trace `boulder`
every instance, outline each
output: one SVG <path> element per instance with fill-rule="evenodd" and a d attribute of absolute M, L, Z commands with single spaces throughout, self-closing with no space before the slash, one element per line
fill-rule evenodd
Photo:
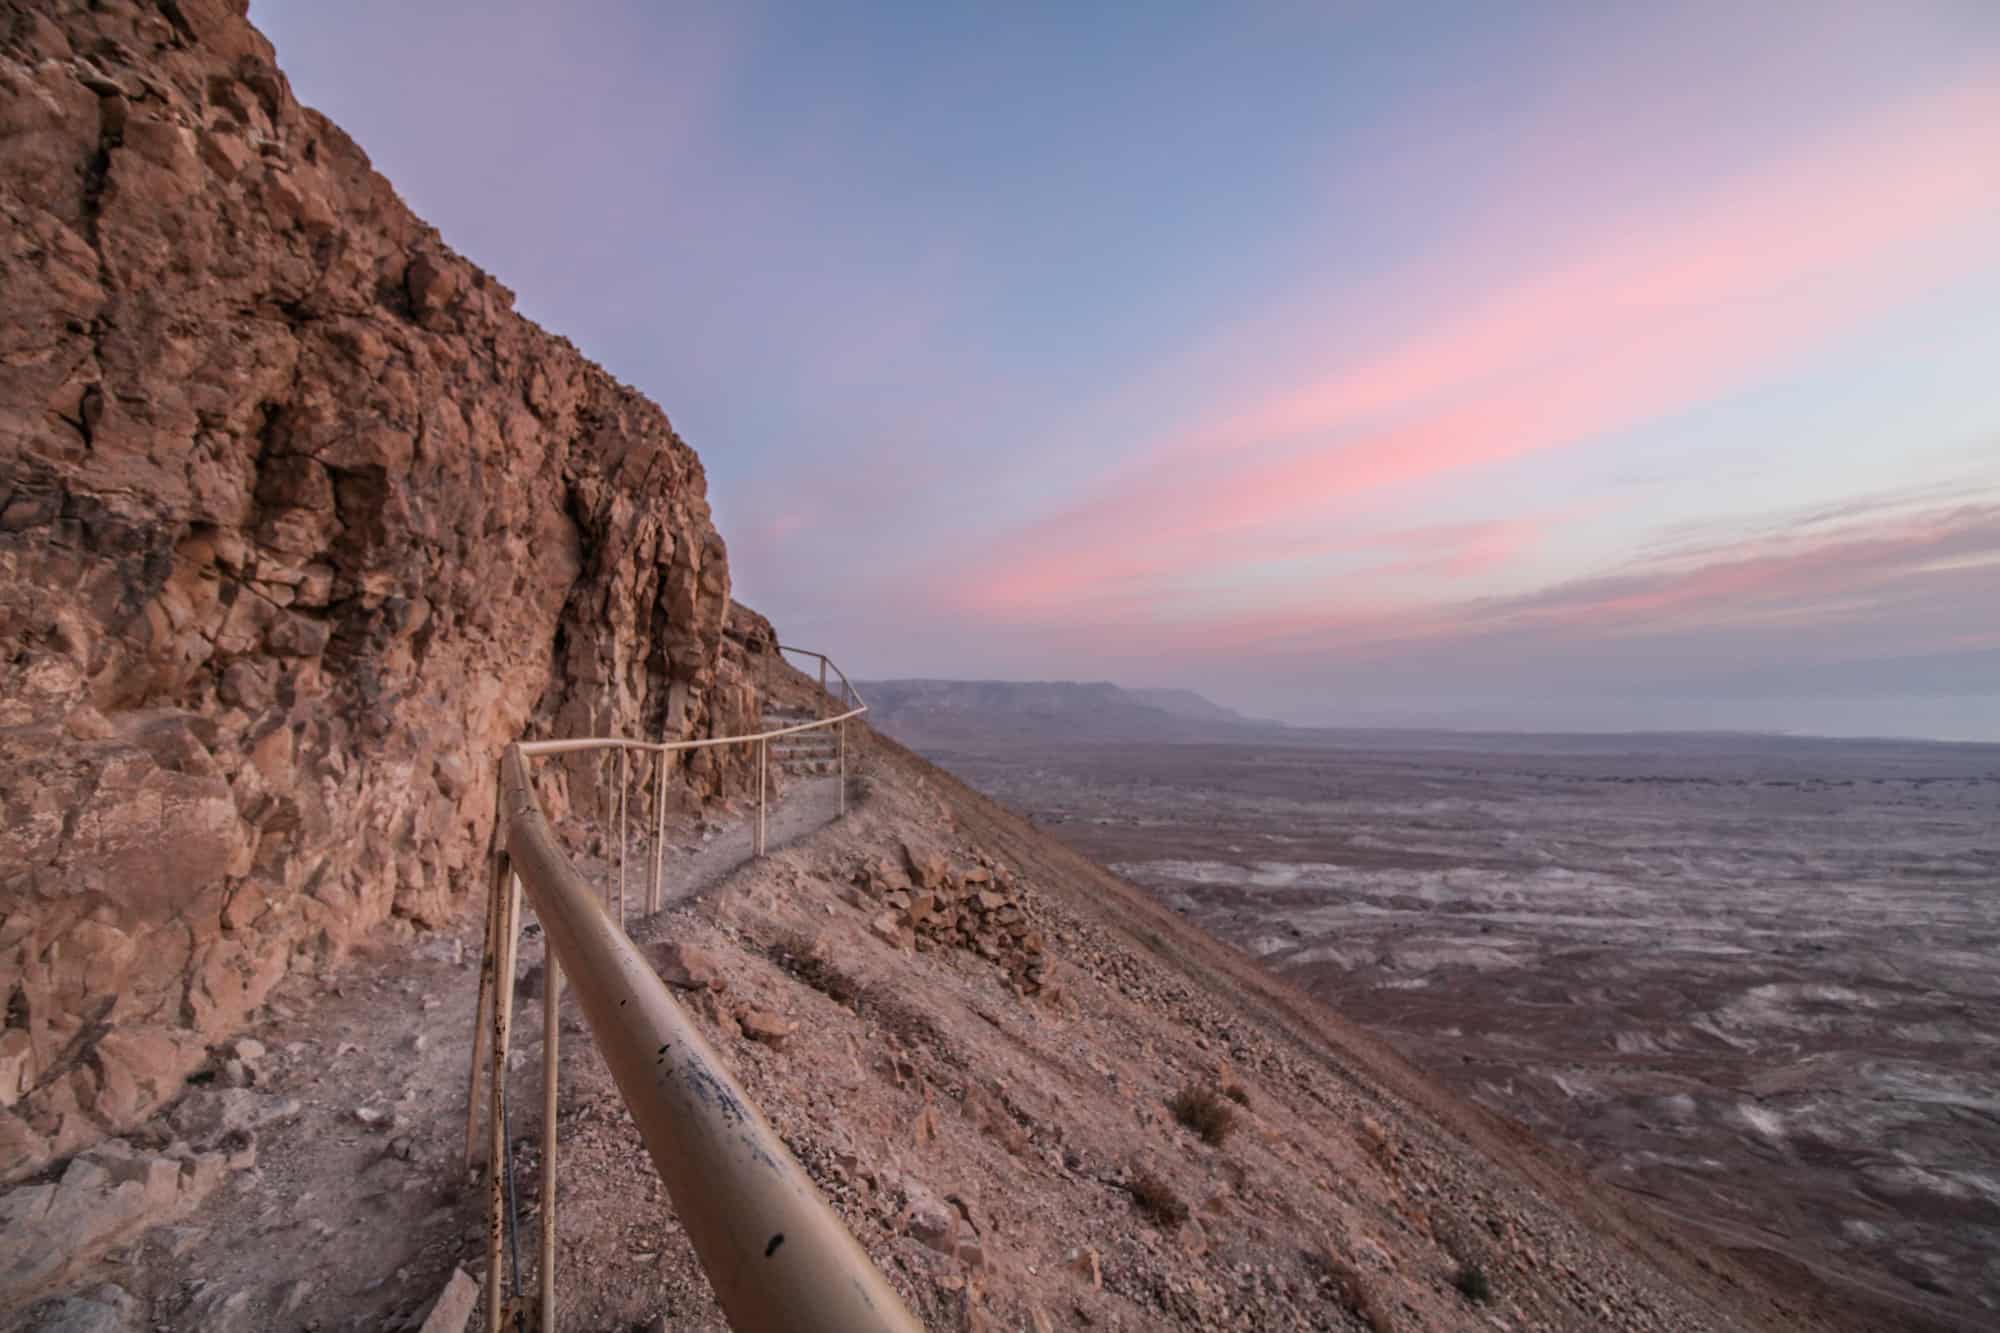
<path fill-rule="evenodd" d="M 419 1328 L 419 1333 L 462 1333 L 479 1299 L 479 1287 L 462 1268 L 454 1268 L 450 1278 Z"/>
<path fill-rule="evenodd" d="M 655 966 L 660 977 L 670 985 L 687 990 L 723 990 L 726 984 L 718 960 L 708 951 L 676 941 L 668 941 L 654 951 Z"/>
<path fill-rule="evenodd" d="M 151 1227 L 179 1218 L 215 1188 L 224 1174 L 219 1156 L 176 1158 L 138 1152 L 120 1140 L 107 1140 L 72 1159 L 56 1182 L 19 1187 L 0 1197 L 0 1307 L 14 1307 L 40 1297 L 105 1252 Z"/>
<path fill-rule="evenodd" d="M 897 948 L 905 947 L 904 930 L 898 914 L 892 910 L 876 914 L 869 922 L 869 930 L 883 941 Z"/>
<path fill-rule="evenodd" d="M 941 852 L 932 847 L 906 840 L 900 844 L 901 855 L 916 888 L 936 889 L 945 885 L 949 873 L 947 860 Z"/>
<path fill-rule="evenodd" d="M 922 1187 L 912 1184 L 906 1187 L 908 1198 L 901 1218 L 901 1226 L 904 1231 L 928 1247 L 941 1253 L 955 1256 L 958 1248 L 960 1220 L 957 1213 L 943 1201 Z"/>
<path fill-rule="evenodd" d="M 798 1024 L 768 1011 L 744 1005 L 735 1011 L 735 1017 L 742 1034 L 747 1038 L 775 1048 L 781 1048 L 789 1036 L 797 1030 Z"/>

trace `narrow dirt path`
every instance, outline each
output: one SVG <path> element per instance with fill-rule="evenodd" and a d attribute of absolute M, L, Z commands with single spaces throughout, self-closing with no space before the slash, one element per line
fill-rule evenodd
<path fill-rule="evenodd" d="M 294 974 L 278 986 L 250 1038 L 249 1088 L 197 1087 L 191 1098 L 228 1098 L 242 1115 L 269 1121 L 254 1132 L 254 1165 L 235 1173 L 193 1213 L 110 1255 L 71 1291 L 113 1283 L 137 1299 L 131 1329 L 276 1330 L 415 1330 L 455 1266 L 484 1271 L 482 1170 L 467 1168 L 464 1139 L 469 1045 L 476 1001 L 483 913 L 478 906 L 451 930 L 418 934 L 405 923 L 390 923 L 334 977 Z M 668 905 L 699 895 L 751 861 L 755 812 L 742 805 L 721 824 L 683 818 L 668 826 Z M 767 844 L 772 851 L 806 836 L 838 816 L 837 779 L 792 777 L 768 815 Z M 515 1139 L 539 1129 L 540 1007 L 518 1002 L 509 1104 L 519 1109 L 509 1128 Z M 642 902 L 646 854 L 636 840 L 628 867 L 628 905 Z M 15 1314 L 6 1329 L 35 1330 L 54 1313 L 54 1301 Z M 538 929 L 523 939 L 518 976 L 535 975 L 542 957 Z M 162 1149 L 175 1137 L 170 1113 L 133 1138 Z M 605 864 L 578 857 L 579 869 L 610 882 Z M 532 1248 L 534 1229 L 524 1215 L 522 1245 Z M 635 910 L 630 926 L 645 933 Z"/>

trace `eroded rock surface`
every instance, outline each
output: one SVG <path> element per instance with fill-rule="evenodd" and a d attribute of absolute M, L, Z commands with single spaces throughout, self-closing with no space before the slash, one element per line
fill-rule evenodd
<path fill-rule="evenodd" d="M 755 696 L 745 654 L 769 639 L 751 617 L 725 638 L 731 580 L 698 460 L 655 406 L 513 311 L 508 289 L 447 249 L 335 125 L 298 104 L 239 2 L 43 1 L 0 13 L 0 559 L 0 1174 L 11 1180 L 145 1117 L 291 967 L 321 964 L 392 913 L 429 925 L 447 919 L 477 888 L 492 821 L 494 756 L 520 734 L 723 734 L 754 729 Z M 706 750 L 680 773 L 682 800 L 745 788 L 748 756 Z M 600 800 L 595 769 L 551 770 L 550 813 Z"/>

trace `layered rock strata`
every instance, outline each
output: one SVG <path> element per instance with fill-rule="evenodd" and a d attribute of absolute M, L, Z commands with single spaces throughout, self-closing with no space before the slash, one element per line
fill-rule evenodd
<path fill-rule="evenodd" d="M 724 642 L 731 580 L 698 460 L 655 406 L 513 311 L 510 291 L 443 245 L 336 126 L 296 102 L 267 42 L 227 0 L 44 0 L 0 7 L 0 629 L 0 1175 L 10 1180 L 140 1120 L 292 967 L 322 964 L 390 915 L 441 923 L 481 887 L 498 748 L 522 734 L 718 735 L 755 730 L 752 642 Z M 748 754 L 729 747 L 678 770 L 682 799 L 704 799 L 750 783 Z M 551 814 L 602 801 L 598 767 L 552 767 Z"/>

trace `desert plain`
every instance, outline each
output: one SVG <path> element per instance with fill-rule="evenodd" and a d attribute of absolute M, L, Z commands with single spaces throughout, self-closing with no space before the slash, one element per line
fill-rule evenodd
<path fill-rule="evenodd" d="M 1910 1327 L 1979 1327 L 2000 1316 L 2000 747 L 1725 735 L 1555 737 L 1275 731 L 1234 741 L 979 739 L 964 732 L 924 747 L 930 756 L 1375 1031 L 1435 1077 L 1579 1158 L 1592 1175 L 1788 1283 L 1831 1286 L 1907 1316 Z"/>

